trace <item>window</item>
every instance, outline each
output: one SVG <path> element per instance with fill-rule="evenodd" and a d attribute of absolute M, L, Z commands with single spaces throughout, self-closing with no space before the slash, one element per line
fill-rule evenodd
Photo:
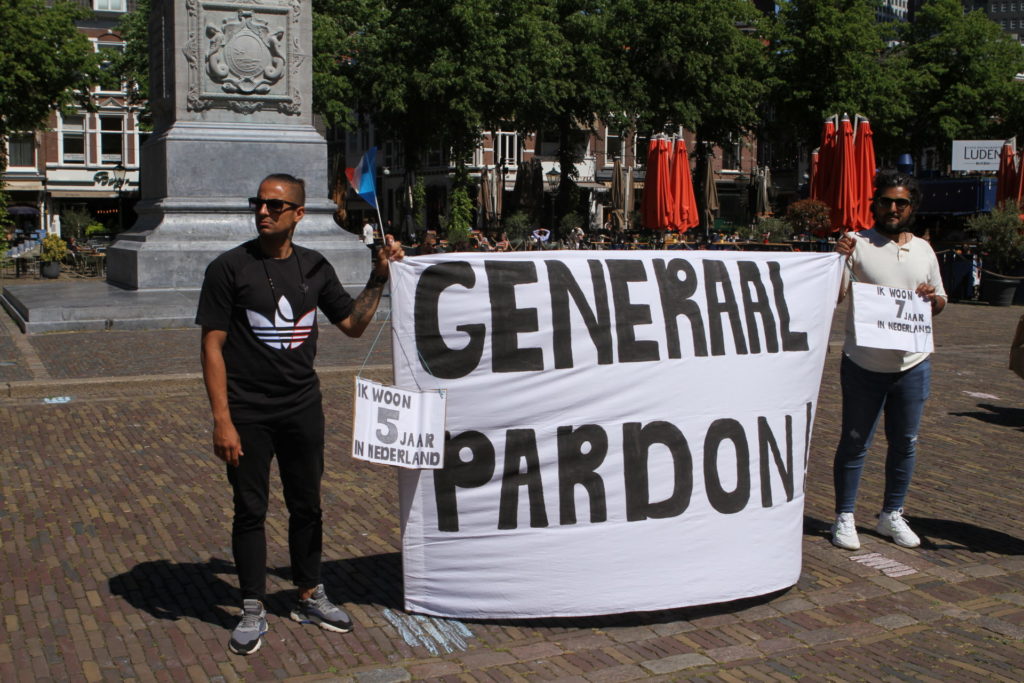
<path fill-rule="evenodd" d="M 85 117 L 81 115 L 64 117 L 61 133 L 62 140 L 61 145 L 63 164 L 85 164 Z"/>
<path fill-rule="evenodd" d="M 616 158 L 620 158 L 623 152 L 622 145 L 622 135 L 609 129 L 606 130 L 605 149 L 605 158 L 604 162 L 606 166 L 613 165 Z"/>
<path fill-rule="evenodd" d="M 733 142 L 722 147 L 722 170 L 728 170 L 737 171 L 741 169 L 741 147 L 739 142 Z"/>
<path fill-rule="evenodd" d="M 35 137 L 32 133 L 12 134 L 8 139 L 8 165 L 12 168 L 16 167 L 31 168 L 35 168 Z"/>
<path fill-rule="evenodd" d="M 100 150 L 102 163 L 120 163 L 123 158 L 123 129 L 124 121 L 122 116 L 100 116 Z"/>
<path fill-rule="evenodd" d="M 95 11 L 126 12 L 126 0 L 93 0 L 93 8 Z"/>
<path fill-rule="evenodd" d="M 637 135 L 634 139 L 634 157 L 633 166 L 637 168 L 645 168 L 648 154 L 649 140 L 647 137 Z"/>
<path fill-rule="evenodd" d="M 508 166 L 514 166 L 518 164 L 520 160 L 520 146 L 517 132 L 504 132 L 500 131 L 496 133 L 495 150 L 495 159 L 498 164 L 503 162 Z"/>

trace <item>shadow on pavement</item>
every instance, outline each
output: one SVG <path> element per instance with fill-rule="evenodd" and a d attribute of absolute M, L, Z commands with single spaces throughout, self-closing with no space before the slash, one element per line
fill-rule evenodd
<path fill-rule="evenodd" d="M 928 549 L 966 549 L 972 552 L 986 552 L 1007 555 L 1024 555 L 1024 540 L 996 531 L 980 527 L 970 523 L 949 520 L 908 516 L 911 526 L 922 538 L 922 547 Z"/>
<path fill-rule="evenodd" d="M 238 618 L 235 609 L 224 610 L 220 605 L 234 605 L 239 602 L 233 563 L 212 557 L 207 563 L 175 563 L 163 560 L 142 563 L 108 581 L 111 593 L 124 599 L 134 607 L 160 619 L 175 620 L 183 618 L 197 619 L 228 629 L 234 626 Z M 335 603 L 370 605 L 404 612 L 401 572 L 401 558 L 398 552 L 323 562 L 322 577 L 328 594 Z M 591 628 L 651 625 L 716 616 L 746 610 L 772 601 L 790 590 L 786 588 L 769 594 L 723 603 L 667 610 L 581 617 L 511 620 L 465 619 L 466 623 L 493 624 L 517 626 Z M 268 595 L 266 607 L 269 613 L 281 616 L 289 614 L 295 595 L 293 590 Z M 268 573 L 286 580 L 290 579 L 290 568 L 268 568 Z"/>
<path fill-rule="evenodd" d="M 973 418 L 991 424 L 1002 426 L 1015 428 L 1024 431 L 1024 409 L 1007 407 L 990 404 L 978 404 L 978 407 L 989 412 L 970 412 L 950 413 L 950 415 Z"/>
<path fill-rule="evenodd" d="M 237 608 L 225 609 L 219 605 L 237 605 L 241 603 L 233 563 L 219 558 L 212 558 L 206 563 L 179 563 L 163 560 L 140 563 L 127 572 L 111 578 L 108 583 L 111 593 L 124 599 L 135 608 L 147 612 L 157 619 L 175 620 L 182 618 L 192 618 L 228 628 L 232 628 L 238 619 Z M 398 552 L 380 555 L 324 562 L 322 566 L 322 578 L 329 596 L 338 603 L 374 604 L 397 610 L 402 610 L 401 558 Z M 268 613 L 280 616 L 289 614 L 295 599 L 295 590 L 285 590 L 267 595 L 266 606 Z M 289 580 L 291 573 L 289 567 L 270 568 L 267 573 Z"/>
<path fill-rule="evenodd" d="M 111 593 L 124 599 L 134 607 L 147 612 L 158 619 L 175 620 L 185 617 L 193 618 L 226 627 L 233 626 L 238 619 L 237 610 L 228 611 L 218 606 L 224 604 L 234 605 L 239 602 L 237 589 L 220 575 L 234 576 L 234 564 L 217 558 L 212 558 L 206 563 L 179 563 L 163 560 L 140 563 L 127 572 L 111 578 L 108 583 Z"/>

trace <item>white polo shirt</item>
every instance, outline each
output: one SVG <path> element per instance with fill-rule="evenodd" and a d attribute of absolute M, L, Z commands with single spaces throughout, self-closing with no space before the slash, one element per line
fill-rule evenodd
<path fill-rule="evenodd" d="M 936 294 L 946 298 L 937 259 L 929 243 L 915 236 L 902 246 L 873 229 L 855 233 L 855 248 L 848 260 L 848 267 L 844 269 L 842 288 L 843 293 L 849 292 L 851 279 L 858 282 L 915 290 L 923 282 L 935 287 Z M 858 346 L 855 341 L 854 322 L 856 302 L 854 297 L 848 309 L 845 334 L 844 353 L 861 368 L 877 372 L 900 372 L 911 368 L 925 360 L 929 354 L 887 349 L 877 349 Z"/>

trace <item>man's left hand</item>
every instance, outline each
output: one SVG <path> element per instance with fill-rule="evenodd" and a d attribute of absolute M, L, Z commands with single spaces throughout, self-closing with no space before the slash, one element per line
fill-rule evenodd
<path fill-rule="evenodd" d="M 937 295 L 935 286 L 925 283 L 920 283 L 916 289 L 916 294 L 931 303 L 932 310 L 932 314 L 936 315 L 941 312 L 945 305 L 946 299 L 942 296 Z"/>
<path fill-rule="evenodd" d="M 389 273 L 390 262 L 403 260 L 405 255 L 401 242 L 394 239 L 393 235 L 386 235 L 384 245 L 380 248 L 376 250 L 373 270 L 373 274 L 379 276 L 387 276 Z"/>

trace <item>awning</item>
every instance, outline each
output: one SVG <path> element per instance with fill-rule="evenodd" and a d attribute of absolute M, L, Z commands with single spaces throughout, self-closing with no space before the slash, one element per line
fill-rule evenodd
<path fill-rule="evenodd" d="M 53 198 L 68 198 L 91 199 L 115 199 L 119 196 L 117 192 L 103 191 L 73 190 L 53 190 L 49 192 L 49 196 Z"/>
<path fill-rule="evenodd" d="M 8 206 L 7 209 L 8 214 L 15 216 L 22 215 L 31 216 L 35 216 L 39 215 L 39 211 L 36 207 L 20 205 L 16 205 L 12 206 Z"/>
<path fill-rule="evenodd" d="M 44 186 L 40 180 L 22 180 L 9 178 L 4 181 L 7 191 L 40 191 L 44 189 Z"/>

